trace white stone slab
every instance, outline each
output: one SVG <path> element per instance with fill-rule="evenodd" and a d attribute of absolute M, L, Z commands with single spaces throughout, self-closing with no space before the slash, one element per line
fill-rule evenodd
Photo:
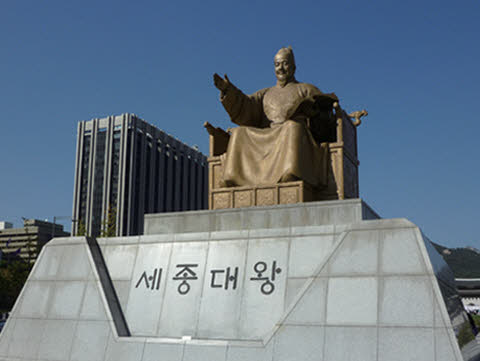
<path fill-rule="evenodd" d="M 128 306 L 128 302 L 130 291 L 132 281 L 130 280 L 115 280 L 112 282 L 119 302 L 122 310 L 124 313 Z"/>
<path fill-rule="evenodd" d="M 240 211 L 234 212 L 227 212 L 219 213 L 216 219 L 215 230 L 219 231 L 240 230 L 244 228 L 244 217 L 245 213 Z"/>
<path fill-rule="evenodd" d="M 326 327 L 325 330 L 326 335 L 325 340 L 325 352 L 323 361 L 368 361 L 377 360 L 377 331 L 376 327 Z"/>
<path fill-rule="evenodd" d="M 378 360 L 398 361 L 403 361 L 407 360 L 412 361 L 419 361 L 434 360 L 434 354 L 433 329 L 429 328 L 403 328 L 399 327 L 387 328 L 379 328 L 379 339 Z"/>
<path fill-rule="evenodd" d="M 334 237 L 331 233 L 330 235 L 315 235 L 300 237 L 292 237 L 290 250 L 289 263 L 289 277 L 309 277 L 313 276 L 315 272 L 326 260 L 331 254 L 333 250 L 332 247 L 334 243 Z"/>
<path fill-rule="evenodd" d="M 263 347 L 234 346 L 228 346 L 227 353 L 227 361 L 243 361 L 247 360 L 264 361 L 272 361 L 273 353 L 273 340 Z"/>
<path fill-rule="evenodd" d="M 324 278 L 318 278 L 311 282 L 308 288 L 303 295 L 298 301 L 294 308 L 288 316 L 285 322 L 287 324 L 325 324 L 325 312 L 327 288 L 328 279 Z"/>
<path fill-rule="evenodd" d="M 45 323 L 45 327 L 43 331 L 38 353 L 38 359 L 43 360 L 61 361 L 69 359 L 70 352 L 76 326 L 76 321 L 66 320 L 47 320 Z"/>
<path fill-rule="evenodd" d="M 143 361 L 156 361 L 160 360 L 177 361 L 182 361 L 183 357 L 184 349 L 184 343 L 166 343 L 150 342 L 146 342 L 142 360 Z"/>
<path fill-rule="evenodd" d="M 72 245 L 68 247 L 65 247 L 59 267 L 58 271 L 60 276 L 56 279 L 67 280 L 87 280 L 88 276 L 91 271 L 90 263 L 87 256 L 88 248 L 87 244 L 82 244 L 78 245 Z"/>
<path fill-rule="evenodd" d="M 167 243 L 171 242 L 175 239 L 175 235 L 170 233 L 166 233 L 168 234 L 154 234 L 138 236 L 140 237 L 140 239 L 139 243 L 143 244 L 152 243 Z M 184 233 L 182 233 L 178 235 L 182 235 Z"/>
<path fill-rule="evenodd" d="M 63 256 L 64 250 L 68 247 L 62 246 L 51 246 L 49 247 L 44 247 L 41 253 L 41 256 L 35 266 L 31 277 L 33 281 L 34 280 L 52 280 L 56 278 L 57 272 L 61 261 Z"/>
<path fill-rule="evenodd" d="M 49 317 L 56 319 L 75 319 L 78 317 L 85 287 L 87 282 L 81 281 L 59 281 L 55 283 L 55 288 L 50 301 Z"/>
<path fill-rule="evenodd" d="M 258 209 L 252 208 L 251 212 L 246 213 L 244 217 L 244 227 L 247 229 L 252 229 L 269 228 L 270 220 L 269 213 L 262 209 Z"/>
<path fill-rule="evenodd" d="M 309 236 L 316 235 L 314 236 L 332 235 L 335 233 L 334 230 L 335 226 L 333 225 L 314 225 L 308 224 L 304 226 L 294 226 L 290 227 L 291 232 L 291 236 Z"/>
<path fill-rule="evenodd" d="M 432 292 L 432 283 L 428 277 L 403 276 L 405 277 L 387 277 L 382 279 L 383 295 L 380 301 L 381 305 L 380 310 L 379 322 L 385 325 L 408 326 L 424 326 L 433 327 L 433 322 L 434 306 Z"/>
<path fill-rule="evenodd" d="M 238 320 L 240 316 L 240 309 L 243 292 L 246 256 L 248 242 L 245 240 L 237 241 L 210 242 L 207 260 L 206 276 L 204 280 L 203 291 L 200 308 L 198 328 L 196 336 L 200 338 L 236 338 L 238 335 Z"/>
<path fill-rule="evenodd" d="M 130 280 L 132 276 L 133 267 L 135 263 L 136 256 L 138 245 L 107 245 L 102 247 L 103 255 L 105 259 L 110 276 L 114 280 Z"/>
<path fill-rule="evenodd" d="M 448 313 L 447 315 L 446 311 L 444 316 L 443 311 L 437 301 L 434 296 L 434 323 L 434 327 L 447 327 L 450 322 L 448 318 Z"/>
<path fill-rule="evenodd" d="M 285 326 L 280 328 L 275 337 L 273 356 L 273 361 L 317 361 L 321 359 L 323 353 L 324 339 L 324 327 L 320 326 Z"/>
<path fill-rule="evenodd" d="M 372 277 L 353 277 L 349 278 L 330 278 L 328 286 L 327 317 L 327 324 L 336 325 L 376 325 L 377 321 L 377 306 L 378 282 L 376 278 Z"/>
<path fill-rule="evenodd" d="M 368 274 L 372 275 L 377 273 L 378 253 L 378 233 L 374 231 L 351 231 L 346 236 L 342 243 L 336 251 L 330 261 L 328 270 L 330 275 L 357 275 Z"/>
<path fill-rule="evenodd" d="M 18 310 L 17 317 L 46 318 L 50 304 L 51 296 L 54 292 L 55 285 L 55 281 L 37 281 L 31 280 L 25 284 L 20 306 Z"/>
<path fill-rule="evenodd" d="M 80 311 L 79 318 L 85 320 L 107 320 L 108 318 L 106 313 L 105 306 L 101 298 L 99 286 L 97 281 L 89 281 L 86 286 L 85 293 Z"/>
<path fill-rule="evenodd" d="M 175 233 L 196 232 L 200 230 L 207 230 L 211 229 L 210 222 L 210 216 L 209 212 L 194 212 L 184 212 L 180 213 L 177 213 L 178 220 L 174 221 L 175 227 Z"/>
<path fill-rule="evenodd" d="M 111 246 L 114 245 L 118 246 L 119 245 L 134 245 L 138 244 L 141 237 L 142 236 L 122 236 L 120 237 L 99 237 L 96 239 L 98 244 L 101 245 Z"/>
<path fill-rule="evenodd" d="M 107 361 L 141 361 L 143 353 L 145 343 L 143 339 L 133 341 L 121 340 L 117 340 L 110 334 L 104 360 Z"/>
<path fill-rule="evenodd" d="M 305 287 L 306 282 L 310 280 L 309 278 L 288 278 L 287 281 L 285 303 L 285 309 L 290 309 L 292 302 L 294 302 L 297 298 L 302 289 Z"/>
<path fill-rule="evenodd" d="M 398 229 L 381 231 L 382 246 L 381 263 L 381 272 L 393 274 L 406 273 L 423 273 L 425 270 L 424 262 L 421 255 L 413 227 L 405 229 Z"/>
<path fill-rule="evenodd" d="M 208 249 L 208 243 L 204 242 L 191 242 L 187 243 L 178 243 L 174 244 L 170 261 L 170 265 L 167 274 L 165 297 L 163 303 L 157 336 L 174 337 L 191 336 L 195 335 L 198 319 L 199 306 L 203 288 L 204 280 L 206 258 Z M 197 279 L 183 280 L 175 280 L 176 277 L 182 277 L 182 275 Z M 194 267 L 188 267 L 188 271 L 182 265 L 197 265 Z"/>
<path fill-rule="evenodd" d="M 240 331 L 239 336 L 243 339 L 256 339 L 261 338 L 270 332 L 283 313 L 285 305 L 286 282 L 288 271 L 288 251 L 289 243 L 287 238 L 280 239 L 261 239 L 249 241 L 246 267 L 244 295 L 242 302 L 240 320 Z M 261 280 L 252 280 L 252 278 L 259 278 L 259 274 L 255 271 L 255 267 L 259 270 L 265 269 L 260 278 L 267 277 L 269 279 Z M 275 263 L 275 271 L 273 268 Z"/>
<path fill-rule="evenodd" d="M 302 208 L 300 207 L 294 210 L 287 208 L 277 207 L 274 212 L 274 216 L 269 217 L 269 228 L 273 229 L 285 227 L 291 225 L 291 216 L 297 220 L 302 218 L 297 215 L 292 214 L 297 213 L 305 214 Z"/>
<path fill-rule="evenodd" d="M 128 305 L 126 309 L 126 319 L 131 333 L 135 335 L 156 335 L 161 311 L 162 301 L 165 295 L 165 288 L 170 255 L 172 244 L 154 244 L 140 245 L 133 274 L 132 282 L 130 282 L 129 297 Z"/>
<path fill-rule="evenodd" d="M 214 231 L 209 233 L 210 237 L 208 238 L 211 240 L 227 240 L 244 239 L 248 238 L 249 231 L 247 230 L 234 230 L 232 231 Z"/>
<path fill-rule="evenodd" d="M 0 357 L 2 357 L 6 358 L 8 354 L 8 350 L 10 342 L 15 326 L 16 319 L 11 317 L 7 320 L 7 321 L 2 330 L 2 332 L 0 332 Z"/>
<path fill-rule="evenodd" d="M 194 345 L 186 344 L 184 350 L 183 361 L 226 361 L 226 353 L 227 349 L 226 345 L 211 346 L 201 345 Z"/>
<path fill-rule="evenodd" d="M 74 341 L 72 346 L 71 357 L 70 361 L 103 361 L 110 333 L 110 324 L 105 321 L 79 321 L 77 327 Z"/>
<path fill-rule="evenodd" d="M 30 319 L 17 319 L 15 323 L 15 327 L 12 331 L 12 335 L 10 341 L 10 346 L 8 350 L 8 359 L 15 358 L 36 359 L 45 325 L 46 320 Z M 28 344 L 28 347 L 24 346 Z"/>
<path fill-rule="evenodd" d="M 197 241 L 208 241 L 210 236 L 210 232 L 192 232 L 188 233 L 178 233 L 173 235 L 169 235 L 169 236 L 168 242 L 172 242 L 172 237 L 174 242 L 183 242 L 188 241 L 186 242 Z M 143 242 L 144 237 L 153 237 L 151 236 L 144 236 L 143 235 L 142 240 Z M 158 235 L 161 236 L 163 235 Z"/>
<path fill-rule="evenodd" d="M 250 239 L 255 238 L 274 238 L 276 239 L 284 237 L 289 237 L 290 235 L 290 228 L 286 227 L 277 228 L 264 228 L 252 229 L 248 231 L 248 236 Z"/>
<path fill-rule="evenodd" d="M 436 361 L 465 361 L 455 353 L 454 348 L 452 344 L 451 339 L 448 334 L 449 330 L 445 328 L 439 328 L 434 330 L 435 336 L 435 347 Z"/>
<path fill-rule="evenodd" d="M 345 208 L 345 204 L 338 203 L 332 207 L 332 214 L 333 221 L 329 222 L 329 224 L 334 223 L 340 224 L 345 223 L 349 223 L 355 220 L 362 220 L 361 203 L 357 202 L 354 206 L 346 207 Z"/>
<path fill-rule="evenodd" d="M 231 209 L 174 213 L 149 214 L 145 216 L 145 234 L 167 234 L 189 232 L 210 232 L 229 228 L 230 230 L 239 229 L 274 228 L 279 226 L 290 227 L 296 227 L 306 225 L 328 225 L 357 222 L 365 218 L 371 218 L 373 213 L 362 212 L 362 208 L 365 208 L 363 201 L 359 199 L 351 199 L 349 200 L 325 201 L 272 206 L 254 207 L 239 209 Z"/>

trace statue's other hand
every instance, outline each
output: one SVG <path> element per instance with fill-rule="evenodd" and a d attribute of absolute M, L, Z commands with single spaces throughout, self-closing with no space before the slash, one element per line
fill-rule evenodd
<path fill-rule="evenodd" d="M 216 73 L 213 76 L 214 81 L 214 85 L 222 92 L 226 92 L 230 84 L 230 82 L 226 74 L 225 75 L 225 79 L 224 79 Z"/>

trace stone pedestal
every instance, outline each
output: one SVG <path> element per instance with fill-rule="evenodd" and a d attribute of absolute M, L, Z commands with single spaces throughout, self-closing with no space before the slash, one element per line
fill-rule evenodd
<path fill-rule="evenodd" d="M 242 208 L 246 207 L 290 204 L 307 202 L 314 200 L 314 191 L 309 185 L 302 181 L 282 183 L 268 186 L 244 187 L 220 188 L 211 190 L 209 200 L 211 209 Z"/>
<path fill-rule="evenodd" d="M 475 360 L 480 351 L 471 334 L 454 287 L 451 272 L 416 225 L 404 219 L 381 220 L 361 199 L 269 207 L 190 212 L 146 216 L 144 236 L 88 240 L 82 237 L 54 239 L 45 247 L 26 284 L 0 337 L 0 360 L 88 360 L 143 361 L 164 360 L 193 361 L 382 360 Z"/>

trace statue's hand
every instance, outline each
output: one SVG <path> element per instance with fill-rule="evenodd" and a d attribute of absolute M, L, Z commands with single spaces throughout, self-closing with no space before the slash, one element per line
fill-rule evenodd
<path fill-rule="evenodd" d="M 225 75 L 225 79 L 224 79 L 216 73 L 213 75 L 214 85 L 223 93 L 225 93 L 231 84 L 226 74 Z"/>

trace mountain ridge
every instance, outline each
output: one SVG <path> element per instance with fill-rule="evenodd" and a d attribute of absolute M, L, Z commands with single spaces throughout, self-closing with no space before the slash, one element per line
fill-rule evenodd
<path fill-rule="evenodd" d="M 432 241 L 432 244 L 451 268 L 456 278 L 480 278 L 480 250 L 474 247 L 469 246 L 462 248 L 447 248 Z"/>

